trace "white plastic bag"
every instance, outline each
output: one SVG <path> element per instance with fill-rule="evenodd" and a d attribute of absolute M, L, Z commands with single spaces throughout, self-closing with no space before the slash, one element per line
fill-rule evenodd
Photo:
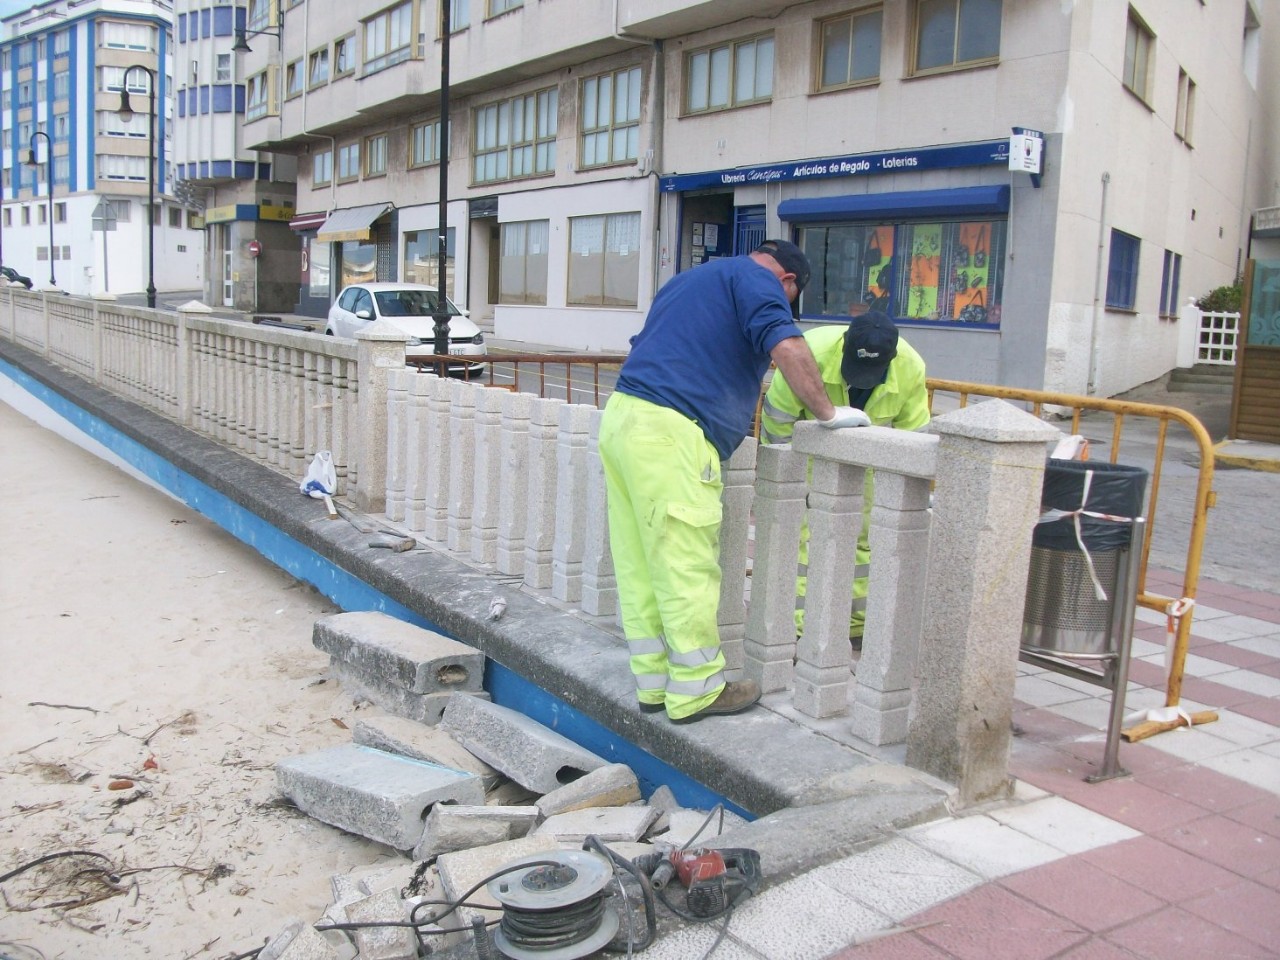
<path fill-rule="evenodd" d="M 331 496 L 336 493 L 336 473 L 333 463 L 331 451 L 323 450 L 316 453 L 308 468 L 307 472 L 300 484 L 300 492 L 316 499 L 322 499 L 327 496 Z"/>

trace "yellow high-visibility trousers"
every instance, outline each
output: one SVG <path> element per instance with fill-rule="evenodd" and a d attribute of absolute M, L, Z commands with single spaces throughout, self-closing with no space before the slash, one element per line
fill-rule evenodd
<path fill-rule="evenodd" d="M 717 451 L 694 421 L 675 411 L 626 394 L 614 393 L 608 400 L 600 427 L 599 450 L 606 482 L 610 543 L 617 580 L 621 618 L 640 703 L 665 704 L 667 715 L 676 720 L 695 713 L 715 700 L 725 685 L 724 660 L 720 647 L 717 620 L 721 578 L 719 563 L 719 532 L 722 514 L 720 463 Z"/>

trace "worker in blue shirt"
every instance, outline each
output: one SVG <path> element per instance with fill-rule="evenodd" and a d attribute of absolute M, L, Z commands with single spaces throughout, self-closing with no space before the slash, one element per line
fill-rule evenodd
<path fill-rule="evenodd" d="M 816 420 L 827 428 L 867 425 L 863 412 L 831 403 L 812 353 L 795 322 L 799 296 L 812 271 L 804 252 L 787 240 L 769 240 L 748 255 L 716 260 L 677 275 L 658 291 L 604 411 L 598 445 L 606 479 L 610 541 L 617 579 L 622 622 L 641 709 L 665 712 L 675 722 L 742 711 L 760 699 L 759 685 L 751 680 L 726 682 L 717 625 L 720 584 L 721 462 L 730 456 L 750 430 L 764 374 L 773 361 Z"/>

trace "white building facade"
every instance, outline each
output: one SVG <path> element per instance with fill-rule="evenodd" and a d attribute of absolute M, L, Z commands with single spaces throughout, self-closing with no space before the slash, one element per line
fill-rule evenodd
<path fill-rule="evenodd" d="M 75 295 L 139 293 L 153 280 L 160 291 L 200 287 L 203 237 L 199 215 L 175 197 L 172 163 L 172 4 L 158 0 L 53 0 L 4 19 L 0 51 L 3 211 L 0 215 L 0 258 L 42 286 L 55 286 Z M 127 123 L 118 114 L 122 90 L 127 89 L 133 118 Z M 155 104 L 153 136 L 149 108 L 152 92 Z M 154 262 L 148 255 L 148 244 L 154 235 Z M 148 211 L 149 196 L 154 192 L 155 206 Z M 26 163 L 33 148 L 37 164 Z"/>
<path fill-rule="evenodd" d="M 710 258 L 746 252 L 767 235 L 801 242 L 816 267 L 801 304 L 805 323 L 839 323 L 863 309 L 885 308 L 926 358 L 931 376 L 1108 396 L 1158 376 L 1175 365 L 1179 303 L 1234 279 L 1246 254 L 1251 211 L 1276 204 L 1273 67 L 1277 0 L 1080 0 L 1067 4 L 1014 0 L 821 0 L 782 7 L 766 2 L 451 0 L 447 290 L 497 336 L 580 349 L 626 350 L 660 284 Z M 238 64 L 246 86 L 245 145 L 297 155 L 298 311 L 322 316 L 341 285 L 364 278 L 435 281 L 438 244 L 442 51 L 437 2 L 408 0 L 352 15 L 329 4 L 249 2 L 250 20 L 279 27 Z"/>

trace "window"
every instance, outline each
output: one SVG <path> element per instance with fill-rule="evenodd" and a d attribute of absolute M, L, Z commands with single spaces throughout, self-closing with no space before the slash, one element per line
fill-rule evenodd
<path fill-rule="evenodd" d="M 329 52 L 327 47 L 311 53 L 309 57 L 308 80 L 308 86 L 312 88 L 325 84 L 329 79 Z"/>
<path fill-rule="evenodd" d="M 1154 45 L 1154 34 L 1131 8 L 1129 13 L 1126 31 L 1123 74 L 1122 81 L 1125 87 L 1145 101 L 1148 99 L 1150 62 L 1151 52 Z"/>
<path fill-rule="evenodd" d="M 412 2 L 402 4 L 378 15 L 364 24 L 364 72 L 369 73 L 385 68 L 408 59 L 412 52 L 413 29 Z"/>
<path fill-rule="evenodd" d="M 1178 84 L 1178 96 L 1174 130 L 1176 136 L 1190 146 L 1192 142 L 1192 128 L 1193 124 L 1196 89 L 1195 83 L 1184 70 L 1179 69 Z"/>
<path fill-rule="evenodd" d="M 450 32 L 457 32 L 469 26 L 470 21 L 469 6 L 469 0 L 453 0 L 450 7 Z"/>
<path fill-rule="evenodd" d="M 1001 26 L 1002 0 L 917 0 L 915 7 L 914 73 L 970 65 L 978 62 L 994 60 L 999 54 Z"/>
<path fill-rule="evenodd" d="M 1160 312 L 1161 317 L 1176 318 L 1179 312 L 1179 293 L 1181 262 L 1182 256 L 1166 249 L 1164 257 L 1161 287 Z"/>
<path fill-rule="evenodd" d="M 386 174 L 387 164 L 387 136 L 383 134 L 366 138 L 364 149 L 364 175 L 368 177 Z"/>
<path fill-rule="evenodd" d="M 118 223 L 124 223 L 131 222 L 132 203 L 127 200 L 108 200 L 106 202 L 111 204 L 116 219 Z"/>
<path fill-rule="evenodd" d="M 501 225 L 500 239 L 499 288 L 498 303 L 542 305 L 546 304 L 549 221 L 536 221 L 505 223 Z"/>
<path fill-rule="evenodd" d="M 523 6 L 523 0 L 489 0 L 489 16 L 492 17 L 511 10 L 519 8 Z"/>
<path fill-rule="evenodd" d="M 63 70 L 55 73 L 54 78 L 54 99 L 67 99 L 70 94 L 70 74 L 69 70 Z"/>
<path fill-rule="evenodd" d="M 135 114 L 128 123 L 122 121 L 116 111 L 112 110 L 98 111 L 98 132 L 108 136 L 122 136 L 144 138 L 149 137 L 148 120 L 145 114 Z"/>
<path fill-rule="evenodd" d="M 804 225 L 798 241 L 813 264 L 813 275 L 802 295 L 801 310 L 807 316 L 845 317 L 875 308 L 903 321 L 996 327 L 1000 323 L 1007 221 L 991 220 L 944 220 L 929 222 L 881 222 Z"/>
<path fill-rule="evenodd" d="M 149 25 L 134 23 L 124 23 L 108 21 L 99 21 L 98 28 L 101 46 L 109 48 L 148 51 L 154 50 L 155 29 Z"/>
<path fill-rule="evenodd" d="M 333 72 L 335 77 L 343 76 L 353 72 L 355 68 L 355 42 L 354 33 L 335 40 L 333 48 Z"/>
<path fill-rule="evenodd" d="M 438 163 L 440 158 L 440 141 L 441 127 L 439 119 L 415 125 L 411 128 L 411 148 L 409 166 L 414 167 Z"/>
<path fill-rule="evenodd" d="M 38 216 L 37 219 L 39 225 L 43 225 L 47 223 L 47 213 L 44 205 L 40 205 L 37 209 Z"/>
<path fill-rule="evenodd" d="M 70 132 L 70 117 L 66 114 L 58 114 L 53 118 L 54 126 L 54 131 L 53 135 L 55 140 L 65 140 L 69 138 Z"/>
<path fill-rule="evenodd" d="M 172 228 L 180 228 L 182 225 L 182 208 L 174 206 L 168 207 L 168 225 Z"/>
<path fill-rule="evenodd" d="M 327 150 L 313 155 L 312 187 L 330 183 L 332 179 L 332 151 Z"/>
<path fill-rule="evenodd" d="M 270 13 L 271 9 L 271 0 L 249 0 L 246 26 L 246 30 L 259 30 L 269 27 L 271 23 Z"/>
<path fill-rule="evenodd" d="M 218 53 L 216 59 L 215 78 L 215 82 L 220 83 L 229 83 L 231 80 L 231 55 L 228 53 Z"/>
<path fill-rule="evenodd" d="M 65 223 L 67 219 L 67 206 L 65 202 L 58 202 L 54 204 L 54 223 Z"/>
<path fill-rule="evenodd" d="M 269 111 L 269 95 L 268 72 L 264 71 L 249 78 L 246 83 L 246 101 L 245 118 L 247 122 L 266 116 Z"/>
<path fill-rule="evenodd" d="M 772 95 L 773 69 L 773 37 L 766 36 L 693 52 L 686 58 L 686 113 L 707 112 L 770 99 Z"/>
<path fill-rule="evenodd" d="M 303 85 L 302 60 L 295 60 L 287 65 L 286 70 L 286 98 L 298 96 L 303 92 Z"/>
<path fill-rule="evenodd" d="M 306 261 L 309 265 L 308 294 L 312 297 L 322 297 L 327 299 L 331 296 L 330 285 L 330 262 L 329 245 L 317 242 L 311 237 L 304 237 L 302 241 L 304 246 L 304 251 L 307 255 Z"/>
<path fill-rule="evenodd" d="M 54 47 L 55 55 L 69 53 L 70 49 L 70 30 L 62 30 L 54 33 Z"/>
<path fill-rule="evenodd" d="M 882 22 L 882 11 L 877 9 L 870 12 L 843 16 L 825 21 L 820 25 L 821 55 L 818 91 L 834 89 L 865 81 L 878 79 L 880 67 Z"/>
<path fill-rule="evenodd" d="M 404 278 L 405 282 L 425 284 L 438 287 L 438 230 L 405 231 Z M 447 229 L 446 248 L 446 289 L 454 292 L 455 229 L 451 227 Z"/>
<path fill-rule="evenodd" d="M 30 225 L 30 208 L 24 205 L 22 208 L 22 225 Z"/>
<path fill-rule="evenodd" d="M 474 113 L 473 124 L 475 132 L 473 178 L 476 183 L 499 181 L 550 173 L 555 169 L 555 142 L 557 130 L 557 89 L 549 89 L 477 108 Z"/>
<path fill-rule="evenodd" d="M 359 176 L 360 170 L 360 145 L 358 141 L 340 147 L 338 153 L 338 168 L 337 175 L 339 181 L 353 179 Z"/>
<path fill-rule="evenodd" d="M 641 97 L 641 68 L 628 69 L 583 80 L 580 112 L 582 129 L 581 162 L 584 168 L 637 159 Z"/>
<path fill-rule="evenodd" d="M 1106 307 L 1124 310 L 1133 310 L 1135 306 L 1139 261 L 1140 239 L 1116 229 L 1112 229 L 1106 296 Z"/>
<path fill-rule="evenodd" d="M 147 182 L 148 174 L 148 157 L 123 156 L 104 154 L 99 154 L 97 158 L 97 175 L 99 179 L 123 181 Z"/>
<path fill-rule="evenodd" d="M 640 214 L 636 212 L 571 218 L 568 275 L 568 304 L 575 305 L 633 307 L 638 305 Z"/>

